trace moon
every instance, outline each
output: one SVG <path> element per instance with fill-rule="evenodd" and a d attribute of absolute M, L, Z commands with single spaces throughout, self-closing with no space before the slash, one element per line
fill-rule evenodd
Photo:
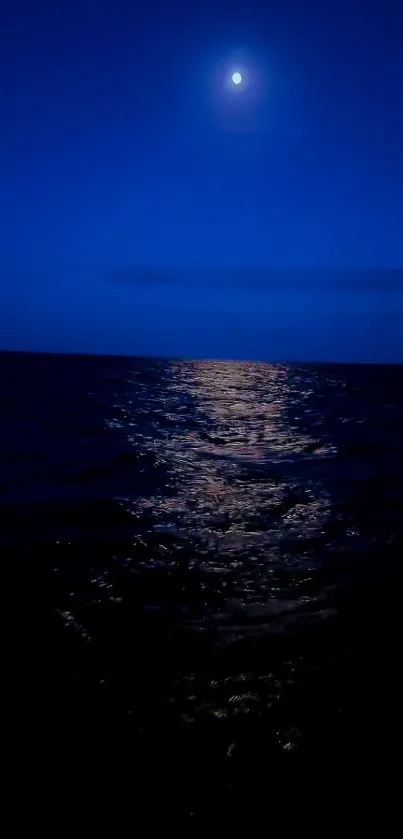
<path fill-rule="evenodd" d="M 231 78 L 234 85 L 240 85 L 242 81 L 242 76 L 240 72 L 237 71 L 233 73 Z"/>

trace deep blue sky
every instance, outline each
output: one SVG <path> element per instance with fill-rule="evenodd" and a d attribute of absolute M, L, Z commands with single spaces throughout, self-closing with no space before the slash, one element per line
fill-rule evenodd
<path fill-rule="evenodd" d="M 2 348 L 275 359 L 403 361 L 403 4 L 397 0 L 246 0 L 206 0 L 202 3 L 116 0 L 3 0 L 0 7 L 0 344 Z M 228 73 L 240 66 L 246 75 L 241 91 L 228 86 Z"/>

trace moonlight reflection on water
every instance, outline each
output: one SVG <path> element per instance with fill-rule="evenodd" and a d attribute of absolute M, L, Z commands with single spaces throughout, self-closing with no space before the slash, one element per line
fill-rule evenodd
<path fill-rule="evenodd" d="M 205 563 L 227 570 L 236 563 L 237 575 L 248 577 L 248 585 L 242 594 L 245 601 L 269 597 L 281 550 L 283 563 L 298 564 L 295 550 L 288 556 L 291 541 L 300 542 L 299 561 L 302 567 L 311 564 L 304 554 L 304 540 L 319 534 L 327 515 L 328 497 L 320 481 L 307 481 L 304 472 L 298 469 L 298 460 L 325 458 L 332 455 L 331 448 L 318 444 L 309 434 L 301 432 L 292 420 L 292 387 L 287 366 L 216 362 L 172 362 L 166 390 L 153 408 L 152 432 L 146 441 L 141 433 L 142 442 L 156 455 L 157 462 L 165 466 L 170 477 L 171 492 L 167 495 L 159 493 L 133 502 L 137 516 L 148 510 L 156 533 L 163 535 L 163 529 L 195 544 Z M 139 445 L 139 435 L 130 428 L 127 439 L 134 445 Z M 309 386 L 298 395 L 301 410 L 305 397 L 309 400 Z"/>

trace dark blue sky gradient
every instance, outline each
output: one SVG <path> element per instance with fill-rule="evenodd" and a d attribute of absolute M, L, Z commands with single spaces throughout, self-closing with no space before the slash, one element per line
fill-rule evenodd
<path fill-rule="evenodd" d="M 2 0 L 0 15 L 0 347 L 17 349 L 275 359 L 403 361 L 403 5 L 395 0 L 288 0 L 230 0 L 207 0 L 203 3 L 109 0 Z M 228 87 L 228 72 L 244 67 L 246 83 L 242 91 Z"/>

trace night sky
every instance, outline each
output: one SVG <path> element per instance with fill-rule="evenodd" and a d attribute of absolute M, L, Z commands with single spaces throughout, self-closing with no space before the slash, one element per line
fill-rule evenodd
<path fill-rule="evenodd" d="M 154 0 L 2 0 L 0 15 L 0 347 L 14 349 L 268 359 L 403 361 L 403 4 L 397 0 L 206 0 L 202 2 Z M 234 71 L 243 73 L 241 86 L 230 83 Z"/>

